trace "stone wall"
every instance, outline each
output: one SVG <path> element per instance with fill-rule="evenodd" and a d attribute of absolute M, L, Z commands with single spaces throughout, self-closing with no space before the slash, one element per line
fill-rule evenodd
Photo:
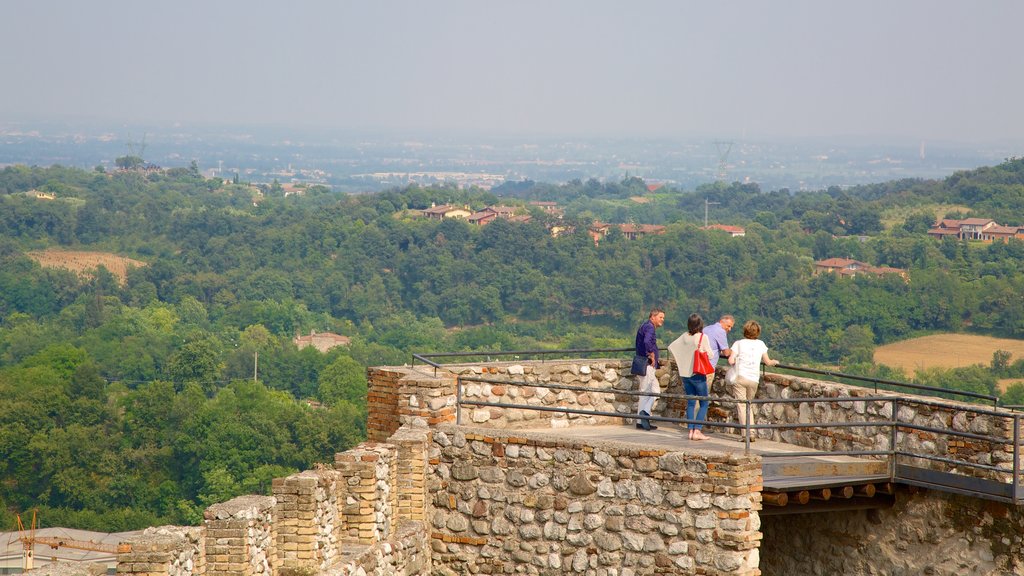
<path fill-rule="evenodd" d="M 932 491 L 898 491 L 895 506 L 890 509 L 883 509 L 762 517 L 763 534 L 761 566 L 764 576 L 829 576 L 839 574 L 873 574 L 895 576 L 957 576 L 968 574 L 975 576 L 1001 576 L 1024 574 L 1024 510 L 1018 507 Z"/>
<path fill-rule="evenodd" d="M 368 442 L 336 456 L 336 469 L 317 468 L 272 481 L 273 496 L 243 496 L 211 506 L 204 513 L 204 526 L 199 528 L 177 527 L 153 528 L 122 543 L 117 570 L 119 574 L 143 576 L 243 575 L 252 576 L 335 574 L 415 575 L 429 573 L 431 561 L 429 533 L 425 526 L 428 430 L 403 428 L 394 435 L 395 444 Z"/>
<path fill-rule="evenodd" d="M 428 491 L 433 494 L 432 530 L 433 562 L 455 572 L 472 574 L 572 572 L 599 575 L 660 574 L 757 575 L 759 559 L 760 462 L 752 456 L 649 450 L 631 444 L 574 441 L 543 434 L 441 425 L 434 432 L 430 458 L 432 469 Z"/>
<path fill-rule="evenodd" d="M 118 574 L 140 576 L 144 575 L 191 576 L 205 573 L 205 528 L 164 526 L 147 528 L 142 534 L 129 538 L 119 547 L 123 549 L 118 555 Z"/>
<path fill-rule="evenodd" d="M 341 474 L 332 470 L 309 470 L 284 478 L 274 479 L 272 485 L 273 495 L 277 502 L 277 549 L 283 568 L 314 570 L 324 568 L 335 562 L 340 554 L 340 543 L 343 532 L 343 525 L 338 502 Z"/>
<path fill-rule="evenodd" d="M 388 438 L 400 425 L 425 423 L 431 426 L 456 420 L 457 381 L 464 377 L 508 381 L 510 384 L 463 381 L 463 400 L 502 404 L 522 404 L 540 408 L 563 407 L 572 409 L 622 413 L 625 417 L 636 413 L 637 396 L 621 393 L 638 389 L 636 378 L 629 374 L 630 361 L 617 359 L 595 359 L 452 365 L 434 375 L 433 367 L 372 369 L 369 373 L 371 402 L 369 406 L 368 434 L 371 439 Z M 461 418 L 466 425 L 513 429 L 623 423 L 623 418 L 604 417 L 501 407 L 482 407 L 464 406 Z M 663 393 L 682 394 L 680 382 L 668 366 L 656 371 Z M 655 405 L 654 415 L 679 415 L 682 402 L 661 400 Z M 512 385 L 511 381 L 529 384 L 553 384 L 587 388 L 583 391 L 549 389 L 542 386 Z"/>
<path fill-rule="evenodd" d="M 358 545 L 346 547 L 346 551 L 339 564 L 319 573 L 331 576 L 365 575 L 386 576 L 403 576 L 426 575 L 432 573 L 429 537 L 429 532 L 425 524 L 421 522 L 408 521 L 403 523 L 393 538 L 386 542 L 372 546 Z"/>
<path fill-rule="evenodd" d="M 247 576 L 262 575 L 271 576 L 273 567 L 278 567 L 275 516 L 276 498 L 263 496 L 243 496 L 210 507 L 204 512 L 206 531 L 206 550 L 207 572 L 210 576 L 224 575 Z"/>

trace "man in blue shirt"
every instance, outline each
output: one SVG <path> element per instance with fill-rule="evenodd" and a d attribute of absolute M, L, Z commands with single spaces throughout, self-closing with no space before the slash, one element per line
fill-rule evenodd
<path fill-rule="evenodd" d="M 656 394 L 662 392 L 654 371 L 660 366 L 659 350 L 657 345 L 656 328 L 663 326 L 665 315 L 661 309 L 653 308 L 650 313 L 648 320 L 641 325 L 637 332 L 635 342 L 635 355 L 648 358 L 648 362 L 645 373 L 641 377 L 639 389 L 642 392 L 652 392 Z M 657 397 L 641 395 L 638 402 L 638 421 L 635 426 L 640 429 L 649 430 L 657 429 L 656 425 L 651 424 L 649 418 Z"/>
<path fill-rule="evenodd" d="M 709 355 L 709 360 L 713 366 L 717 365 L 720 356 L 727 357 L 732 353 L 727 338 L 727 334 L 735 324 L 733 316 L 728 314 L 723 314 L 717 323 L 705 327 L 703 332 L 708 339 L 711 346 L 712 351 Z"/>

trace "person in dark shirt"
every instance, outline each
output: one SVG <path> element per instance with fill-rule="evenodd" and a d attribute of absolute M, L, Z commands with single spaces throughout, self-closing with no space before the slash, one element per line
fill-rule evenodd
<path fill-rule="evenodd" d="M 647 357 L 648 361 L 645 374 L 641 375 L 639 388 L 640 392 L 651 392 L 657 394 L 661 392 L 655 372 L 660 365 L 660 360 L 656 334 L 656 329 L 664 324 L 665 312 L 658 308 L 653 308 L 650 312 L 648 320 L 643 323 L 637 331 L 635 343 L 635 352 L 637 356 Z M 653 396 L 640 395 L 638 403 L 638 421 L 635 426 L 640 429 L 649 430 L 657 429 L 656 425 L 651 424 L 649 418 L 657 397 Z"/>

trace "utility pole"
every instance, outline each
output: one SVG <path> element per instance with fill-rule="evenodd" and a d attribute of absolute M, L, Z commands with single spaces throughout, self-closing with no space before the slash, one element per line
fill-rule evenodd
<path fill-rule="evenodd" d="M 255 351 L 254 352 L 254 382 L 258 382 L 258 350 L 257 350 Z"/>
<path fill-rule="evenodd" d="M 717 205 L 721 203 L 717 202 L 709 202 L 706 196 L 705 201 L 705 208 L 704 223 L 704 227 L 707 228 L 708 224 L 708 209 L 709 205 Z"/>

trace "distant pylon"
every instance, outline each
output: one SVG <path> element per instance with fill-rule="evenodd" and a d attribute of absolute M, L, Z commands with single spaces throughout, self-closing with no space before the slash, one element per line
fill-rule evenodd
<path fill-rule="evenodd" d="M 718 170 L 715 178 L 719 181 L 725 181 L 727 177 L 727 163 L 729 154 L 734 143 L 733 141 L 714 141 L 718 154 Z"/>

